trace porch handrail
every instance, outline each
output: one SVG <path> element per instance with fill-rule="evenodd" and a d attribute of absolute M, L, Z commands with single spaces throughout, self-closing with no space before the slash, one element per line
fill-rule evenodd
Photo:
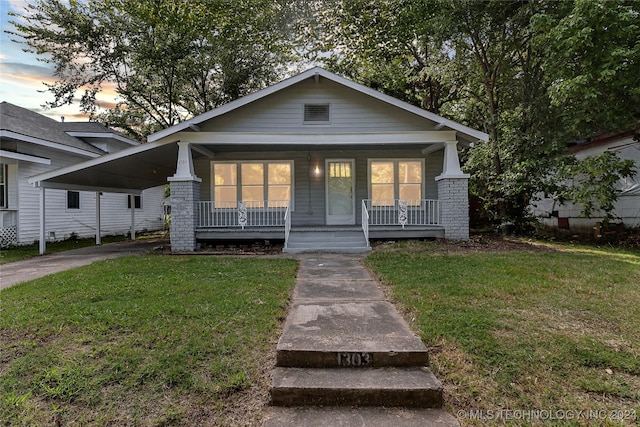
<path fill-rule="evenodd" d="M 284 227 L 285 223 L 284 216 L 289 205 L 289 201 L 246 201 L 242 202 L 230 201 L 199 201 L 197 204 L 196 228 L 263 227 Z"/>
<path fill-rule="evenodd" d="M 285 227 L 285 234 L 284 249 L 288 248 L 288 244 L 289 236 L 291 228 L 291 212 L 290 210 L 291 206 L 290 202 L 289 202 L 285 211 L 284 217 Z"/>
<path fill-rule="evenodd" d="M 362 228 L 367 246 L 368 247 L 370 246 L 369 241 L 369 213 L 367 207 L 366 200 L 362 200 L 362 214 L 361 220 Z"/>
<path fill-rule="evenodd" d="M 372 201 L 372 199 L 363 199 L 363 211 L 365 206 L 369 215 L 368 224 L 374 226 L 389 225 L 399 225 L 403 227 L 406 225 L 440 225 L 440 207 L 438 199 L 415 199 L 411 200 L 395 199 L 387 199 L 383 200 L 379 199 Z"/>

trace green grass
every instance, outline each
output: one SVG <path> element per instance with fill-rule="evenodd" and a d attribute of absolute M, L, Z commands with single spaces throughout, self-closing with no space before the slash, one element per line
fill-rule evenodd
<path fill-rule="evenodd" d="M 281 259 L 186 256 L 165 257 L 156 255 L 108 260 L 15 286 L 0 292 L 0 424 L 11 425 L 197 425 L 214 421 L 221 425 L 233 424 L 229 419 L 236 398 L 251 400 L 256 388 L 264 389 L 264 371 L 272 368 L 269 358 L 277 338 L 277 326 L 284 317 L 290 291 L 294 285 L 297 262 Z M 243 409 L 239 419 L 256 416 Z"/>
<path fill-rule="evenodd" d="M 30 245 L 18 246 L 0 250 L 0 265 L 6 263 L 18 261 L 34 257 L 39 255 L 39 249 L 38 242 Z M 72 238 L 63 241 L 47 243 L 46 253 L 53 253 L 86 247 L 95 245 L 95 238 L 78 239 Z M 106 236 L 102 237 L 102 243 L 110 243 L 127 240 L 126 236 L 122 235 L 120 236 Z"/>
<path fill-rule="evenodd" d="M 552 247 L 490 252 L 443 251 L 437 244 L 401 243 L 381 246 L 367 258 L 366 263 L 390 288 L 394 299 L 433 353 L 432 363 L 437 375 L 445 384 L 447 408 L 454 414 L 458 411 L 511 409 L 628 411 L 640 418 L 640 252 L 556 245 Z M 611 420 L 582 419 L 548 421 L 548 425 L 568 425 L 619 424 Z M 512 420 L 511 425 L 544 424 L 542 420 Z M 492 425 L 491 421 L 467 420 L 463 424 Z M 622 424 L 635 425 L 636 420 L 630 415 Z"/>

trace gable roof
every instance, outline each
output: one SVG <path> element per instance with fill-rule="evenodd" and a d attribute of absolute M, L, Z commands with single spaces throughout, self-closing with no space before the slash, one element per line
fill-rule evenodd
<path fill-rule="evenodd" d="M 432 121 L 436 123 L 435 129 L 449 128 L 461 134 L 464 139 L 471 141 L 481 140 L 488 141 L 488 135 L 410 104 L 365 86 L 344 78 L 317 66 L 306 71 L 259 91 L 238 99 L 171 127 L 155 133 L 148 137 L 148 142 L 156 141 L 181 131 L 196 127 L 204 122 L 232 111 L 294 85 L 302 81 L 315 76 L 322 77 L 386 103 Z"/>
<path fill-rule="evenodd" d="M 56 144 L 56 148 L 70 151 L 94 157 L 105 153 L 96 147 L 76 137 L 68 135 L 61 126 L 62 123 L 32 111 L 4 101 L 0 103 L 0 135 L 6 137 L 32 143 L 46 145 L 50 143 Z"/>

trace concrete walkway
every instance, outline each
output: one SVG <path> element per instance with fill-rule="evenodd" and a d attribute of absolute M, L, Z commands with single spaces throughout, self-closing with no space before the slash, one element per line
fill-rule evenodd
<path fill-rule="evenodd" d="M 409 327 L 362 264 L 363 255 L 318 253 L 299 256 L 300 264 L 291 308 L 277 347 L 277 357 L 271 392 L 271 407 L 264 426 L 429 426 L 458 426 L 457 420 L 441 409 L 443 387 L 428 368 L 428 352 L 422 341 L 412 333 Z"/>
<path fill-rule="evenodd" d="M 36 279 L 62 271 L 90 264 L 96 261 L 120 257 L 135 254 L 143 254 L 169 242 L 165 239 L 140 239 L 142 240 L 126 241 L 82 248 L 35 257 L 20 261 L 0 265 L 0 290 L 4 289 L 19 283 Z"/>

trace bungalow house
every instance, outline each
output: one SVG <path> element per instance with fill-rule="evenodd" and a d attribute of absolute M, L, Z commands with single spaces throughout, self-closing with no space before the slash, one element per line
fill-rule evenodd
<path fill-rule="evenodd" d="M 450 239 L 468 239 L 468 175 L 461 172 L 457 148 L 479 140 L 487 140 L 487 135 L 316 67 L 269 87 L 149 136 L 147 143 L 52 172 L 32 177 L 30 181 L 43 190 L 52 186 L 70 188 L 81 186 L 98 191 L 108 188 L 131 192 L 169 182 L 171 189 L 171 245 L 173 251 L 194 251 L 200 242 L 220 239 L 284 239 L 286 252 L 314 250 L 369 251 L 369 238 L 438 237 Z"/>
<path fill-rule="evenodd" d="M 540 197 L 542 199 L 532 203 L 531 208 L 534 214 L 540 221 L 542 226 L 546 229 L 560 233 L 581 234 L 593 234 L 597 222 L 603 221 L 602 213 L 597 212 L 590 218 L 584 217 L 581 213 L 581 207 L 568 202 L 560 203 L 551 198 Z M 601 136 L 569 147 L 570 151 L 580 160 L 606 152 L 614 152 L 621 159 L 629 159 L 635 162 L 636 170 L 640 171 L 640 142 L 637 138 L 637 131 L 627 132 Z M 628 228 L 640 228 L 640 174 L 633 178 L 629 178 L 620 181 L 617 185 L 619 192 L 618 197 L 613 214 Z"/>
<path fill-rule="evenodd" d="M 59 122 L 34 112 L 3 101 L 0 105 L 0 246 L 28 244 L 40 239 L 40 191 L 28 182 L 29 177 L 90 159 L 97 159 L 107 153 L 138 146 L 138 142 L 131 140 L 99 123 L 83 122 Z M 47 212 L 45 241 L 63 240 L 73 235 L 84 237 L 119 234 L 128 233 L 132 227 L 132 212 L 134 216 L 133 229 L 161 229 L 163 225 L 162 206 L 163 188 L 147 190 L 142 197 L 134 200 L 133 211 L 128 196 L 121 194 L 103 194 L 72 189 L 59 189 L 51 190 L 44 206 Z M 103 205 L 100 233 L 96 233 L 96 203 Z"/>

